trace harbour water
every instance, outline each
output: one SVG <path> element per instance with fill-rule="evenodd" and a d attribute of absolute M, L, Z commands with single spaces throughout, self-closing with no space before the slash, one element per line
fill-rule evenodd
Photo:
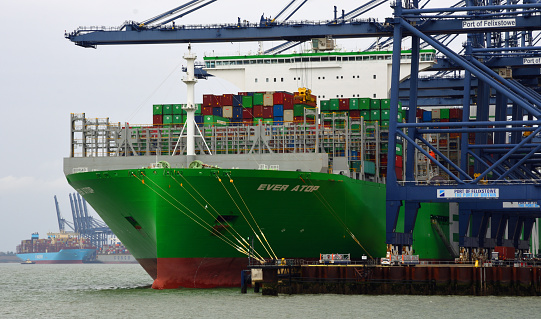
<path fill-rule="evenodd" d="M 406 296 L 396 295 L 374 296 L 330 295 L 282 295 L 275 297 L 252 293 L 241 294 L 239 289 L 183 289 L 158 291 L 150 288 L 152 280 L 138 264 L 120 264 L 42 265 L 0 264 L 0 318 L 148 318 L 152 317 L 163 318 L 541 318 L 541 297 L 511 297 L 435 296 Z"/>

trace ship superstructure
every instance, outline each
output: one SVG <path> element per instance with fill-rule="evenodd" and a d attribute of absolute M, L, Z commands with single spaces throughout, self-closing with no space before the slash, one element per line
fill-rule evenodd
<path fill-rule="evenodd" d="M 385 99 L 389 97 L 392 59 L 392 51 L 344 52 L 332 51 L 330 52 L 313 52 L 270 55 L 208 56 L 204 57 L 205 69 L 208 73 L 231 82 L 244 91 L 254 92 L 267 91 L 286 91 L 299 87 L 310 87 L 322 99 L 356 97 Z M 419 62 L 419 71 L 425 70 L 435 63 L 435 50 L 421 50 Z M 402 51 L 400 64 L 402 80 L 409 77 L 411 68 L 411 51 Z"/>

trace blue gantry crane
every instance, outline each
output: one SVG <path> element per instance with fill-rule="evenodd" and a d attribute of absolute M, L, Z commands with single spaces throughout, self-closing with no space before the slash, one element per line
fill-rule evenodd
<path fill-rule="evenodd" d="M 541 96 L 533 89 L 538 85 L 540 60 L 539 47 L 534 46 L 533 32 L 541 30 L 541 3 L 537 0 L 510 1 L 492 0 L 468 0 L 446 8 L 431 8 L 420 6 L 418 0 L 392 1 L 393 16 L 381 23 L 371 19 L 357 19 L 358 15 L 385 2 L 373 0 L 348 13 L 329 21 L 309 21 L 297 22 L 281 21 L 263 18 L 258 24 L 239 20 L 235 23 L 203 26 L 175 25 L 174 20 L 216 1 L 193 1 L 143 22 L 128 22 L 117 28 L 80 28 L 64 36 L 79 46 L 93 48 L 103 45 L 138 44 L 239 42 L 284 40 L 290 43 L 298 43 L 317 38 L 368 38 L 387 37 L 393 39 L 393 60 L 400 61 L 402 39 L 407 36 L 411 37 L 412 49 L 411 77 L 402 87 L 404 100 L 408 100 L 409 109 L 405 123 L 398 123 L 397 116 L 400 94 L 400 73 L 399 62 L 392 65 L 391 111 L 390 118 L 387 172 L 387 242 L 395 253 L 402 251 L 410 254 L 417 211 L 422 203 L 431 202 L 458 203 L 460 246 L 470 251 L 494 248 L 498 245 L 510 245 L 522 250 L 526 250 L 534 219 L 541 216 L 541 129 Z M 427 83 L 419 80 L 418 67 L 421 39 L 447 57 L 438 64 L 441 69 L 458 71 L 459 86 L 446 88 L 454 103 L 461 101 L 463 116 L 460 121 L 447 123 L 416 123 L 416 112 L 421 97 L 419 89 Z M 448 176 L 447 180 L 422 183 L 414 179 L 415 152 L 423 154 Z M 448 158 L 424 136 L 450 133 L 460 134 L 461 157 L 457 159 Z M 395 173 L 395 146 L 398 142 L 406 144 L 406 178 L 402 181 Z M 443 41 L 459 34 L 468 35 L 463 55 L 453 52 Z M 403 232 L 397 232 L 398 209 L 405 207 Z M 525 81 L 510 80 L 507 71 L 522 74 Z M 495 121 L 488 121 L 490 105 L 495 105 Z M 472 103 L 476 106 L 474 122 L 469 117 Z M 503 239 L 505 230 L 508 229 L 507 239 Z M 488 234 L 488 222 L 492 225 Z"/>
<path fill-rule="evenodd" d="M 535 218 L 541 217 L 541 145 L 537 136 L 540 131 L 541 101 L 539 94 L 493 70 L 489 61 L 480 62 L 476 52 L 490 53 L 491 57 L 520 58 L 522 66 L 526 68 L 529 60 L 539 58 L 538 48 L 529 46 L 503 46 L 501 33 L 527 34 L 539 28 L 508 31 L 501 28 L 506 25 L 516 25 L 532 17 L 539 17 L 541 4 L 526 0 L 524 4 L 488 5 L 478 2 L 466 1 L 466 7 L 417 9 L 418 1 L 414 1 L 403 3 L 397 0 L 393 19 L 388 21 L 394 25 L 393 59 L 399 58 L 400 42 L 404 34 L 413 35 L 412 46 L 412 70 L 417 67 L 420 38 L 431 45 L 464 70 L 463 117 L 459 122 L 443 123 L 415 123 L 418 95 L 418 73 L 412 72 L 409 90 L 409 110 L 406 123 L 397 123 L 397 108 L 391 108 L 389 135 L 389 152 L 387 184 L 387 242 L 397 252 L 410 250 L 413 240 L 413 231 L 418 209 L 423 202 L 453 202 L 459 204 L 459 245 L 466 249 L 467 254 L 475 253 L 498 246 L 512 246 L 523 252 L 529 248 L 528 242 Z M 444 25 L 462 23 L 462 31 L 456 30 L 452 32 L 469 34 L 464 56 L 460 56 L 425 32 L 438 24 Z M 424 155 L 449 176 L 449 180 L 423 184 L 414 179 L 414 158 L 416 150 Z M 424 137 L 428 134 L 438 134 L 459 133 L 461 137 L 461 156 L 459 160 L 449 158 Z M 395 160 L 394 151 L 397 140 L 407 143 L 407 155 L 405 180 L 399 180 L 394 172 Z M 399 68 L 393 65 L 391 105 L 398 105 L 399 91 Z M 474 78 L 479 82 L 475 96 L 476 116 L 474 122 L 470 118 L 470 108 L 472 99 L 471 82 Z M 396 227 L 401 205 L 405 208 L 403 232 L 397 232 Z M 491 92 L 495 92 L 495 121 L 489 121 L 489 108 L 491 104 Z M 444 11 L 463 14 L 449 18 L 431 14 Z M 507 107 L 510 103 L 512 107 L 511 121 L 507 116 Z M 507 239 L 504 239 L 504 231 L 508 229 Z M 488 235 L 489 220 L 492 226 Z"/>
<path fill-rule="evenodd" d="M 110 228 L 103 222 L 96 219 L 88 214 L 88 211 L 86 201 L 78 193 L 70 194 L 69 195 L 73 221 L 72 223 L 62 217 L 56 195 L 54 198 L 60 232 L 68 231 L 67 228 L 85 238 L 89 239 L 93 246 L 100 247 L 107 243 L 108 236 L 114 235 Z"/>

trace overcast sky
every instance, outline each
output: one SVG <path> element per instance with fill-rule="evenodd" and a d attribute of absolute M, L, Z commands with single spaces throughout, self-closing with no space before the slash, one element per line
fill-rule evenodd
<path fill-rule="evenodd" d="M 104 46 L 92 49 L 78 47 L 64 38 L 64 31 L 70 32 L 81 26 L 119 26 L 126 20 L 142 21 L 188 1 L 97 0 L 85 1 L 48 0 L 0 1 L 0 16 L 3 26 L 0 30 L 0 222 L 0 251 L 14 251 L 21 240 L 29 238 L 32 232 L 39 232 L 42 238 L 50 231 L 58 231 L 53 195 L 58 195 L 62 215 L 71 221 L 68 193 L 74 192 L 65 179 L 62 168 L 63 158 L 69 155 L 70 113 L 86 113 L 87 117 L 109 118 L 113 122 L 128 122 L 132 124 L 148 124 L 152 122 L 151 104 L 185 103 L 185 87 L 181 80 L 180 66 L 186 62 L 182 58 L 188 45 L 150 45 Z M 238 17 L 256 23 L 262 14 L 274 17 L 288 1 L 221 0 L 183 18 L 177 24 L 235 23 Z M 340 10 L 350 11 L 366 1 L 344 0 L 336 1 L 310 0 L 291 20 L 325 20 L 333 18 L 333 5 L 337 4 Z M 200 60 L 205 53 L 232 54 L 257 49 L 257 44 L 225 44 L 194 44 L 193 48 Z M 239 90 L 229 83 L 216 79 L 198 82 L 196 86 L 196 102 L 201 101 L 203 93 L 234 93 Z M 377 18 L 381 21 L 393 13 L 386 2 L 375 11 L 362 17 Z M 366 47 L 358 41 L 346 41 L 343 45 L 353 49 Z"/>

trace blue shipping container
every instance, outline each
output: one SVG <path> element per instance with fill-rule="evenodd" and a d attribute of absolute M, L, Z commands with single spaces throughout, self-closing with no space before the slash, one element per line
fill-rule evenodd
<path fill-rule="evenodd" d="M 212 111 L 214 116 L 218 116 L 223 117 L 223 111 L 222 107 L 213 107 L 213 110 Z"/>
<path fill-rule="evenodd" d="M 233 95 L 232 103 L 234 107 L 238 106 L 242 106 L 242 95 Z"/>
<path fill-rule="evenodd" d="M 230 124 L 233 126 L 238 126 L 242 125 L 243 121 L 243 119 L 241 118 L 234 118 L 230 120 Z"/>
<path fill-rule="evenodd" d="M 275 116 L 273 119 L 273 124 L 276 125 L 283 125 L 283 116 Z"/>
<path fill-rule="evenodd" d="M 204 122 L 204 116 L 200 116 L 196 115 L 195 118 L 195 122 L 200 125 L 202 125 Z"/>
<path fill-rule="evenodd" d="M 432 120 L 432 112 L 430 111 L 423 111 L 423 122 L 431 122 Z"/>
<path fill-rule="evenodd" d="M 242 106 L 233 106 L 233 110 L 232 111 L 233 115 L 233 119 L 242 119 L 243 117 L 243 110 Z"/>
<path fill-rule="evenodd" d="M 273 108 L 273 115 L 276 117 L 283 117 L 283 105 L 274 105 Z"/>

